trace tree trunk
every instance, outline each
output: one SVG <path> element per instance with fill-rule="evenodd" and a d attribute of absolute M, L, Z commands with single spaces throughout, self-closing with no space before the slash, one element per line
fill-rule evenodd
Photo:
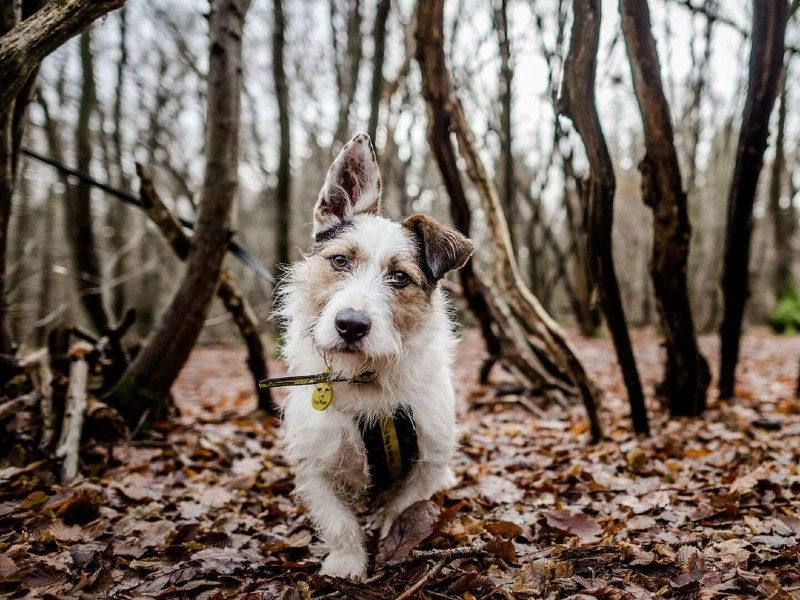
<path fill-rule="evenodd" d="M 188 255 L 185 274 L 177 291 L 146 343 L 111 394 L 111 404 L 119 409 L 129 424 L 152 420 L 161 416 L 169 390 L 188 357 L 201 331 L 218 284 L 229 237 L 230 212 L 238 193 L 238 177 L 240 114 L 242 83 L 242 33 L 249 0 L 213 0 L 209 20 L 210 50 L 208 78 L 206 132 L 206 169 L 193 243 Z"/>
<path fill-rule="evenodd" d="M 112 136 L 117 185 L 124 191 L 129 192 L 131 188 L 129 175 L 125 172 L 123 141 L 123 106 L 125 91 L 125 76 L 128 65 L 127 40 L 127 10 L 124 6 L 119 12 L 119 60 L 117 64 L 117 76 L 113 110 L 113 131 Z M 112 203 L 108 209 L 108 223 L 111 229 L 111 244 L 115 257 L 115 264 L 109 275 L 113 279 L 126 277 L 129 267 L 128 256 L 132 250 L 127 246 L 131 236 L 129 208 L 119 203 Z M 113 288 L 110 300 L 113 318 L 119 321 L 125 312 L 126 298 L 126 285 L 120 280 Z"/>
<path fill-rule="evenodd" d="M 386 24 L 391 6 L 391 0 L 379 0 L 377 7 L 373 31 L 373 45 L 372 78 L 370 94 L 370 114 L 367 131 L 370 138 L 375 144 L 380 112 L 381 102 L 383 97 L 384 81 L 383 70 L 386 41 Z"/>
<path fill-rule="evenodd" d="M 574 17 L 569 51 L 564 68 L 560 112 L 571 119 L 583 141 L 590 169 L 583 196 L 586 201 L 588 245 L 591 257 L 590 265 L 594 280 L 598 286 L 602 308 L 613 340 L 628 395 L 634 429 L 637 433 L 648 435 L 649 427 L 642 387 L 629 334 L 614 265 L 612 246 L 614 199 L 616 183 L 612 162 L 596 108 L 595 89 L 596 66 L 601 24 L 601 0 L 573 0 Z"/>
<path fill-rule="evenodd" d="M 651 271 L 659 317 L 664 330 L 667 356 L 664 378 L 658 392 L 667 398 L 672 416 L 699 415 L 705 410 L 707 389 L 710 379 L 708 364 L 698 349 L 687 290 L 687 269 L 690 235 L 686 193 L 683 189 L 677 154 L 675 150 L 670 112 L 662 87 L 659 61 L 655 41 L 652 34 L 649 8 L 646 0 L 620 0 L 619 4 L 625 41 L 631 69 L 633 84 L 643 123 L 646 153 L 639 166 L 642 176 L 642 199 L 653 211 L 653 248 Z"/>
<path fill-rule="evenodd" d="M 44 215 L 42 222 L 42 230 L 38 233 L 41 244 L 39 270 L 40 268 L 37 321 L 44 321 L 50 313 L 53 294 L 53 281 L 52 274 L 54 251 L 53 253 L 56 215 L 57 206 L 53 199 L 54 193 L 51 186 L 46 203 L 43 208 Z M 43 324 L 36 327 L 34 334 L 34 345 L 39 346 L 44 346 L 46 339 L 47 324 Z"/>
<path fill-rule="evenodd" d="M 82 31 L 95 20 L 107 13 L 123 5 L 124 0 L 63 0 L 48 2 L 32 16 L 22 22 L 0 38 L 0 114 L 10 107 L 17 95 L 45 57 L 68 40 Z M 3 6 L 10 6 L 16 3 L 7 1 Z"/>
<path fill-rule="evenodd" d="M 74 275 L 79 298 L 94 328 L 103 335 L 111 325 L 103 301 L 102 286 L 102 272 L 100 252 L 93 230 L 93 217 L 91 207 L 91 188 L 87 183 L 79 182 L 71 187 L 71 193 L 67 195 L 66 212 L 66 235 L 70 244 Z M 92 141 L 91 118 L 95 111 L 96 97 L 93 59 L 91 45 L 91 29 L 87 29 L 80 36 L 80 53 L 82 73 L 82 86 L 76 133 L 76 144 L 77 168 L 80 172 L 90 174 L 92 159 Z"/>
<path fill-rule="evenodd" d="M 471 228 L 471 211 L 461 179 L 454 146 L 450 138 L 451 116 L 448 107 L 450 100 L 450 92 L 441 39 L 441 25 L 436 23 L 437 16 L 428 14 L 421 1 L 416 15 L 423 13 L 427 20 L 423 25 L 432 29 L 426 32 L 418 22 L 417 33 L 417 57 L 422 76 L 422 92 L 428 106 L 428 140 L 450 200 L 450 212 L 454 226 L 464 235 L 469 236 Z M 500 341 L 492 328 L 492 318 L 487 301 L 488 292 L 474 271 L 474 261 L 468 261 L 458 272 L 466 303 L 480 325 L 488 356 L 483 372 L 482 383 L 487 381 L 489 368 L 501 353 Z"/>
<path fill-rule="evenodd" d="M 291 174 L 290 170 L 291 146 L 288 85 L 284 67 L 284 51 L 286 23 L 283 8 L 283 0 L 274 0 L 273 46 L 273 72 L 279 116 L 280 142 L 276 192 L 276 206 L 277 220 L 275 232 L 276 236 L 276 276 L 280 274 L 280 269 L 290 262 L 291 206 Z"/>
<path fill-rule="evenodd" d="M 350 116 L 358 85 L 358 78 L 363 51 L 361 32 L 361 0 L 347 0 L 347 9 L 345 17 L 347 38 L 344 57 L 340 63 L 338 53 L 337 34 L 333 17 L 331 21 L 337 76 L 339 99 L 337 122 L 335 130 L 335 141 L 342 142 L 350 137 L 348 130 L 350 126 Z M 336 0 L 330 0 L 332 17 L 335 16 L 335 6 Z"/>
<path fill-rule="evenodd" d="M 481 294 L 497 326 L 493 333 L 502 340 L 500 347 L 502 357 L 523 383 L 552 390 L 577 391 L 587 410 L 592 441 L 597 441 L 603 436 L 597 412 L 597 390 L 559 328 L 524 283 L 514 257 L 507 225 L 496 189 L 479 157 L 474 138 L 458 101 L 453 97 L 446 68 L 443 44 L 443 2 L 420 1 L 417 5 L 417 24 L 418 58 L 423 79 L 423 92 L 429 108 L 429 136 L 445 181 L 452 186 L 451 202 L 456 206 L 468 208 L 449 134 L 451 126 L 458 140 L 460 153 L 466 163 L 466 170 L 478 193 L 489 226 L 494 267 L 491 285 L 480 283 Z"/>
<path fill-rule="evenodd" d="M 258 408 L 272 414 L 277 413 L 270 390 L 259 386 L 259 382 L 268 377 L 266 354 L 260 337 L 259 322 L 252 307 L 240 291 L 232 275 L 227 271 L 222 273 L 217 294 L 234 320 L 246 345 L 248 353 L 247 364 L 253 376 L 256 394 L 258 401 Z M 153 186 L 152 181 L 141 166 L 137 162 L 137 173 L 140 178 L 140 197 L 143 209 L 150 220 L 154 223 L 170 246 L 181 261 L 186 261 L 193 241 L 186 233 L 178 220 L 163 202 Z"/>
<path fill-rule="evenodd" d="M 515 182 L 513 151 L 512 108 L 513 72 L 511 64 L 511 57 L 507 9 L 508 0 L 496 0 L 493 18 L 495 30 L 497 36 L 500 56 L 499 88 L 500 92 L 500 135 L 501 149 L 499 174 L 499 192 L 506 220 L 510 224 L 509 231 L 513 248 L 518 252 L 517 235 L 518 215 Z"/>
<path fill-rule="evenodd" d="M 785 140 L 785 134 L 787 115 L 787 96 L 786 75 L 789 65 L 787 56 L 787 63 L 784 67 L 780 85 L 781 90 L 775 146 L 775 155 L 772 166 L 769 194 L 769 210 L 772 222 L 774 245 L 776 257 L 774 280 L 774 288 L 776 299 L 780 299 L 787 286 L 792 284 L 791 269 L 793 259 L 792 240 L 796 227 L 797 214 L 791 201 L 792 195 L 788 196 L 790 200 L 787 207 L 782 207 L 781 200 L 784 195 L 784 176 L 786 169 Z"/>
<path fill-rule="evenodd" d="M 12 95 L 10 102 L 4 106 L 0 104 L 0 354 L 13 354 L 13 344 L 8 322 L 8 301 L 6 297 L 6 260 L 15 176 L 14 167 L 16 161 L 14 149 L 14 108 Z M 0 7 L 0 43 L 8 37 L 8 32 L 18 24 L 21 16 L 16 2 L 5 1 Z M 0 383 L 4 383 L 7 378 L 6 373 L 0 373 Z M 0 87 L 2 83 L 3 75 L 0 75 Z"/>
<path fill-rule="evenodd" d="M 753 204 L 768 138 L 770 117 L 775 99 L 782 65 L 788 5 L 787 0 L 754 0 L 752 9 L 753 19 L 748 88 L 742 120 L 733 177 L 728 200 L 728 212 L 722 282 L 724 309 L 720 333 L 721 342 L 719 388 L 720 398 L 731 398 L 734 394 L 735 376 L 745 306 L 749 295 L 749 268 L 750 246 L 753 224 Z"/>

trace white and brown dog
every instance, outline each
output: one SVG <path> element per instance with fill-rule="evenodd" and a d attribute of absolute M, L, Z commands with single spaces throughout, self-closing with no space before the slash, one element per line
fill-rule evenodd
<path fill-rule="evenodd" d="M 368 383 L 339 382 L 329 384 L 325 400 L 312 406 L 313 387 L 292 387 L 285 408 L 282 428 L 287 455 L 296 477 L 296 491 L 304 502 L 328 552 L 320 573 L 335 576 L 360 578 L 366 575 L 367 559 L 356 508 L 381 483 L 391 483 L 381 499 L 386 499 L 382 537 L 406 507 L 456 483 L 449 463 L 456 446 L 455 399 L 451 376 L 452 353 L 455 343 L 447 304 L 438 283 L 448 271 L 461 267 L 472 255 L 473 244 L 454 229 L 423 215 L 414 215 L 399 223 L 380 216 L 381 182 L 377 161 L 368 135 L 358 135 L 346 144 L 331 166 L 314 210 L 313 247 L 286 275 L 276 312 L 285 325 L 284 355 L 292 375 L 329 372 L 347 380 L 369 372 Z M 401 463 L 388 451 L 411 436 Z M 394 424 L 389 432 L 382 426 L 376 437 L 370 428 L 388 422 Z M 379 473 L 374 463 L 383 460 L 384 471 Z M 369 436 L 375 437 L 378 449 L 370 447 Z M 406 420 L 390 421 L 399 414 Z"/>

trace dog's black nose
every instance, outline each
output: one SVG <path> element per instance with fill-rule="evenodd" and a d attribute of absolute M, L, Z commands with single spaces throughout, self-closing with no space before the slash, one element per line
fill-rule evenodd
<path fill-rule="evenodd" d="M 336 329 L 340 336 L 348 343 L 353 343 L 367 335 L 370 329 L 371 323 L 369 317 L 365 312 L 348 308 L 338 312 L 335 319 L 335 323 Z"/>

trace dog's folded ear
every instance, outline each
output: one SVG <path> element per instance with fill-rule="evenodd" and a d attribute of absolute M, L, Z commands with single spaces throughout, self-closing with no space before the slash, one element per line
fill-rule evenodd
<path fill-rule="evenodd" d="M 381 196 L 382 185 L 376 156 L 369 135 L 359 133 L 344 146 L 330 168 L 314 209 L 314 224 L 313 235 L 315 236 L 360 213 L 378 213 Z"/>
<path fill-rule="evenodd" d="M 420 260 L 426 275 L 434 281 L 438 281 L 449 271 L 462 267 L 473 253 L 474 249 L 473 243 L 454 228 L 440 223 L 431 217 L 419 214 L 415 214 L 409 217 L 403 222 L 403 226 L 411 230 L 417 238 L 420 245 Z"/>

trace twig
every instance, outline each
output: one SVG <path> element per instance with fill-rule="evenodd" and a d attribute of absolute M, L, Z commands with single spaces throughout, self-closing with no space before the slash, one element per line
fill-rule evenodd
<path fill-rule="evenodd" d="M 458 558 L 481 556 L 487 556 L 489 553 L 482 548 L 471 546 L 461 546 L 452 548 L 425 550 L 415 550 L 407 557 L 386 563 L 386 567 L 391 567 L 402 566 L 423 560 L 432 559 L 442 559 L 449 561 Z"/>
<path fill-rule="evenodd" d="M 489 556 L 488 552 L 481 548 L 470 546 L 462 546 L 453 548 L 426 550 L 415 550 L 408 556 L 402 559 L 386 563 L 375 575 L 363 581 L 363 585 L 369 585 L 381 580 L 389 575 L 391 567 L 404 566 L 419 561 L 430 559 L 438 559 L 448 561 L 458 558 L 462 558 L 474 556 L 479 557 Z"/>
<path fill-rule="evenodd" d="M 398 600 L 406 600 L 410 598 L 424 587 L 425 584 L 429 581 L 443 568 L 446 563 L 446 559 L 443 559 L 438 562 L 413 585 L 395 599 Z"/>

